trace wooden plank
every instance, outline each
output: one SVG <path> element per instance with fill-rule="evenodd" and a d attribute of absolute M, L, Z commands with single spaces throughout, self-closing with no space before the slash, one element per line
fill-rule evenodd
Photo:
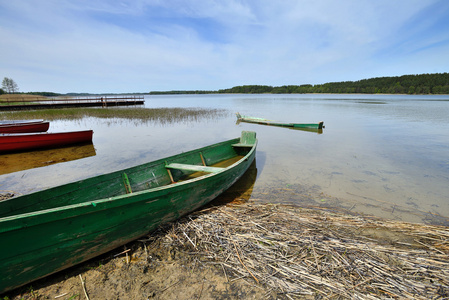
<path fill-rule="evenodd" d="M 238 144 L 234 144 L 231 146 L 236 147 L 248 147 L 250 148 L 254 146 L 254 145 L 239 143 Z"/>
<path fill-rule="evenodd" d="M 184 164 L 175 163 L 171 163 L 171 164 L 166 165 L 166 168 L 171 169 L 175 169 L 187 171 L 202 172 L 212 173 L 216 173 L 224 169 L 225 168 L 216 167 L 212 167 L 196 165 Z"/>
<path fill-rule="evenodd" d="M 203 166 L 207 166 L 204 158 L 202 152 L 200 152 L 200 156 L 202 161 Z"/>
<path fill-rule="evenodd" d="M 128 194 L 132 193 L 132 191 L 130 183 L 128 177 L 126 173 L 122 173 L 122 177 L 126 191 L 127 195 Z"/>

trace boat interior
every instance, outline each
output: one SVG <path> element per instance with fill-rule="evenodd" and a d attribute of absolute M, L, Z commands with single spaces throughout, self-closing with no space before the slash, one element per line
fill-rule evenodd
<path fill-rule="evenodd" d="M 76 205 L 88 202 L 101 200 L 144 191 L 150 191 L 170 185 L 196 179 L 200 177 L 218 173 L 241 160 L 254 148 L 256 141 L 254 132 L 243 132 L 241 138 L 230 140 L 155 161 L 107 174 L 97 176 L 47 189 L 18 197 L 14 197 L 4 201 L 0 201 L 0 218 L 19 214 L 28 213 L 70 205 Z"/>

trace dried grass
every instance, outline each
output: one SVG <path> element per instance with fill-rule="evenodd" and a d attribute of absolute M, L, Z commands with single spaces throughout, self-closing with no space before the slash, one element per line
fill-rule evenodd
<path fill-rule="evenodd" d="M 282 205 L 253 204 L 231 205 L 205 209 L 176 222 L 163 238 L 164 243 L 190 254 L 204 262 L 216 264 L 229 281 L 240 280 L 252 281 L 264 285 L 270 293 L 274 292 L 287 298 L 337 298 L 371 299 L 386 298 L 440 299 L 449 298 L 449 229 L 445 227 L 389 221 L 366 217 L 346 215 L 328 211 L 305 209 Z"/>
<path fill-rule="evenodd" d="M 225 116 L 228 112 L 222 109 L 186 108 L 128 108 L 112 107 L 110 108 L 76 108 L 54 109 L 19 111 L 11 111 L 0 113 L 0 120 L 17 119 L 43 119 L 51 121 L 58 120 L 77 120 L 90 117 L 113 120 L 118 120 L 122 119 L 138 121 L 138 124 L 149 122 L 164 124 L 169 124 L 179 122 L 188 122 L 197 121 L 205 119 L 214 119 Z"/>

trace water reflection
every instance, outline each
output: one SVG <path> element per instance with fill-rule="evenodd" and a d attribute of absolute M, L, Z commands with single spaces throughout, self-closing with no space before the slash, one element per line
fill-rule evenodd
<path fill-rule="evenodd" d="M 356 103 L 367 104 L 387 104 L 387 102 L 379 101 L 356 101 Z"/>
<path fill-rule="evenodd" d="M 0 155 L 0 175 L 35 168 L 47 166 L 59 163 L 71 161 L 93 156 L 97 155 L 95 149 L 92 143 L 89 144 L 69 147 L 53 149 L 33 151 L 21 153 L 15 153 Z"/>
<path fill-rule="evenodd" d="M 59 131 L 86 129 L 93 129 L 96 156 L 84 159 L 80 162 L 69 162 L 0 176 L 0 188 L 22 193 L 27 193 L 61 184 L 118 170 L 240 136 L 242 130 L 256 131 L 259 142 L 257 150 L 256 182 L 249 180 L 247 193 L 242 189 L 227 198 L 231 199 L 240 198 L 263 202 L 282 203 L 292 203 L 303 206 L 315 206 L 347 210 L 354 213 L 360 213 L 398 220 L 436 224 L 447 224 L 449 215 L 448 187 L 449 173 L 449 162 L 447 154 L 449 150 L 449 106 L 446 96 L 336 95 L 181 95 L 177 96 L 147 96 L 145 106 L 154 112 L 164 113 L 154 108 L 182 108 L 193 111 L 198 110 L 206 112 L 196 118 L 183 118 L 181 114 L 160 122 L 156 114 L 151 118 L 134 116 L 136 110 L 125 108 L 109 108 L 104 110 L 108 116 L 91 115 L 77 119 L 65 119 L 52 122 L 52 130 Z M 311 134 L 269 126 L 246 123 L 235 123 L 235 111 L 253 115 L 267 115 L 276 120 L 323 120 L 326 124 L 326 134 Z M 142 114 L 147 115 L 149 111 L 144 110 Z"/>
<path fill-rule="evenodd" d="M 291 128 L 291 127 L 288 129 L 293 130 L 299 131 L 310 132 L 320 134 L 324 133 L 323 132 L 323 129 L 307 128 Z"/>
<path fill-rule="evenodd" d="M 226 191 L 209 204 L 213 206 L 221 205 L 232 202 L 233 203 L 243 203 L 249 201 L 251 197 L 256 180 L 257 176 L 256 158 L 248 169 L 237 182 Z"/>

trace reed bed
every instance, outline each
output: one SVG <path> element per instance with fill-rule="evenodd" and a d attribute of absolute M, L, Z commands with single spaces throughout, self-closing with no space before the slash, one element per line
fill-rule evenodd
<path fill-rule="evenodd" d="M 449 231 L 447 227 L 408 223 L 342 214 L 329 211 L 306 209 L 292 206 L 264 204 L 251 204 L 235 205 L 231 204 L 217 208 L 208 208 L 193 214 L 175 223 L 163 238 L 164 243 L 196 257 L 203 262 L 217 265 L 219 271 L 224 273 L 228 281 L 244 280 L 251 284 L 262 284 L 267 290 L 267 298 L 274 293 L 286 299 L 301 298 L 328 299 L 383 299 L 402 298 L 407 299 L 449 299 Z"/>
<path fill-rule="evenodd" d="M 4 94 L 0 95 L 0 106 L 2 103 L 11 104 L 12 104 L 16 102 L 19 103 L 37 101 L 47 100 L 49 98 L 48 97 L 36 95 L 20 94 Z"/>
<path fill-rule="evenodd" d="M 181 121 L 185 122 L 196 121 L 204 119 L 212 119 L 224 116 L 228 111 L 221 109 L 187 108 L 68 108 L 66 109 L 51 109 L 27 111 L 19 111 L 5 112 L 0 114 L 0 120 L 15 119 L 43 119 L 51 121 L 54 120 L 78 120 L 88 117 L 92 117 L 115 120 L 125 119 L 133 121 L 161 123 L 161 124 L 174 123 Z"/>

